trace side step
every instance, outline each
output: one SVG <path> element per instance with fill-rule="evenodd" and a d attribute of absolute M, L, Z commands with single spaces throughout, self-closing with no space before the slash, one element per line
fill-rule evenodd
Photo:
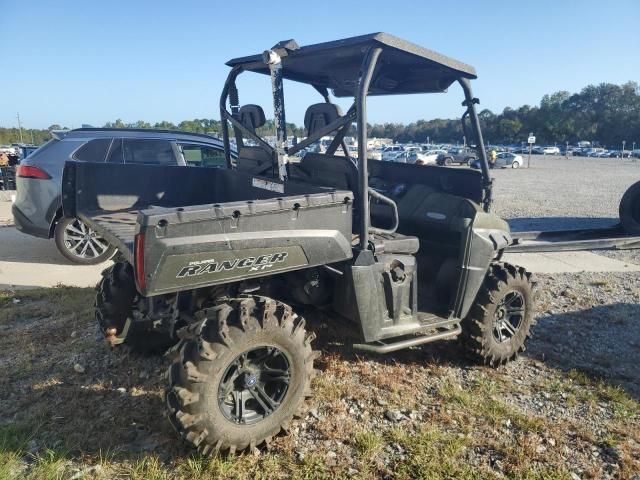
<path fill-rule="evenodd" d="M 461 332 L 461 328 L 457 320 L 454 322 L 441 322 L 450 324 L 447 326 L 438 326 L 436 331 L 415 336 L 394 342 L 386 343 L 380 340 L 372 343 L 354 344 L 353 348 L 357 350 L 371 352 L 380 354 L 384 354 L 415 346 L 421 345 L 435 341 L 457 337 Z M 434 325 L 429 330 L 433 329 Z"/>

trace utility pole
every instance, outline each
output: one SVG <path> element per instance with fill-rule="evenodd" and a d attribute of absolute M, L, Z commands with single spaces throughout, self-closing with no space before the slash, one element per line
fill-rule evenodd
<path fill-rule="evenodd" d="M 23 139 L 21 123 L 20 118 L 19 111 L 17 114 L 17 118 L 19 129 L 20 143 L 23 143 Z"/>
<path fill-rule="evenodd" d="M 30 130 L 31 136 L 32 144 L 35 144 L 33 130 Z"/>
<path fill-rule="evenodd" d="M 625 145 L 626 141 L 624 139 L 622 142 L 622 150 L 621 159 L 624 159 L 625 149 Z"/>

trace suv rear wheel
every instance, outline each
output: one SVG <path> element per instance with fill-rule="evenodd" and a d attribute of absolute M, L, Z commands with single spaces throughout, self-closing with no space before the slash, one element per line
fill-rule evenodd
<path fill-rule="evenodd" d="M 62 255 L 74 263 L 89 265 L 101 263 L 112 257 L 115 251 L 115 247 L 111 246 L 107 241 L 86 225 L 81 220 L 74 218 L 63 218 L 56 224 L 54 235 L 56 245 Z"/>

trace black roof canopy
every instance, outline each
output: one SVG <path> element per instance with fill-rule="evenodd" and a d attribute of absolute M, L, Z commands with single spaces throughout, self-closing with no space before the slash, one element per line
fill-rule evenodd
<path fill-rule="evenodd" d="M 281 42 L 272 48 L 281 51 L 284 78 L 333 90 L 335 96 L 342 97 L 354 96 L 360 68 L 367 52 L 372 47 L 382 47 L 382 51 L 371 84 L 369 95 L 383 95 L 444 92 L 454 82 L 459 78 L 476 79 L 476 73 L 473 67 L 422 47 L 385 33 L 375 33 L 339 40 L 300 47 L 292 40 Z M 261 54 L 233 59 L 227 62 L 228 67 L 240 66 L 245 70 L 269 75 L 269 69 Z"/>

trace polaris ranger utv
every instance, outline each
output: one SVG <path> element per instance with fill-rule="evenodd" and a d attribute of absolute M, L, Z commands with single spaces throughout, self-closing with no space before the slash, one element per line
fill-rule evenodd
<path fill-rule="evenodd" d="M 231 70 L 219 100 L 228 170 L 160 166 L 112 165 L 71 162 L 65 166 L 63 192 L 64 214 L 80 218 L 119 249 L 120 257 L 97 286 L 96 317 L 109 341 L 143 349 L 171 346 L 166 400 L 170 421 L 183 438 L 203 452 L 240 450 L 265 443 L 286 427 L 310 391 L 314 372 L 313 329 L 294 309 L 320 307 L 346 331 L 355 331 L 355 349 L 382 354 L 439 340 L 459 337 L 470 353 L 482 362 L 499 366 L 521 352 L 533 322 L 533 279 L 525 269 L 499 262 L 503 250 L 511 242 L 508 224 L 490 212 L 491 183 L 470 80 L 476 78 L 474 68 L 394 37 L 379 33 L 302 47 L 291 40 L 279 43 L 265 53 L 228 61 Z M 463 128 L 471 128 L 482 166 L 480 171 L 367 160 L 367 96 L 442 92 L 457 82 L 464 92 Z M 271 77 L 277 139 L 275 148 L 255 133 L 265 122 L 264 110 L 258 105 L 240 105 L 236 78 L 246 71 Z M 308 137 L 287 149 L 283 79 L 310 85 L 324 100 L 308 107 L 304 121 Z M 288 161 L 294 154 L 329 134 L 335 136 L 326 153 L 307 153 L 298 164 Z M 354 122 L 357 127 L 358 159 L 350 158 L 343 137 Z M 330 98 L 329 89 L 337 97 L 354 97 L 353 106 L 343 115 Z M 237 163 L 232 166 L 230 153 L 231 129 L 238 145 Z"/>

